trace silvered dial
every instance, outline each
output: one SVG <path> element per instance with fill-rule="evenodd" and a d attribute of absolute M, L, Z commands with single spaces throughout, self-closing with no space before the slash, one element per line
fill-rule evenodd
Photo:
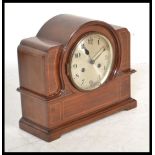
<path fill-rule="evenodd" d="M 114 57 L 113 52 L 112 46 L 109 40 L 103 35 L 98 33 L 92 32 L 83 37 L 77 44 L 73 50 L 73 52 L 70 63 L 70 73 L 71 79 L 74 85 L 78 88 L 84 90 L 92 90 L 97 88 L 105 82 L 109 75 L 111 71 Z"/>

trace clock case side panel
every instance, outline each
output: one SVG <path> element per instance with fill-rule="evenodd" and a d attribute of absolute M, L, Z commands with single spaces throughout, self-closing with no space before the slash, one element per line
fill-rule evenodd
<path fill-rule="evenodd" d="M 62 48 L 60 44 L 52 42 L 53 43 L 49 43 L 45 41 L 43 41 L 35 37 L 34 38 L 30 38 L 26 39 L 23 40 L 18 47 L 18 61 L 19 71 L 20 87 L 18 88 L 19 92 L 20 90 L 25 91 L 23 90 L 29 91 L 35 94 L 46 97 L 52 96 L 61 92 L 61 82 L 59 74 L 59 66 Z"/>
<path fill-rule="evenodd" d="M 61 52 L 63 47 L 61 44 L 54 42 L 50 42 L 33 37 L 34 38 L 30 38 L 22 40 L 19 46 L 17 51 L 18 53 L 18 61 L 19 73 L 20 87 L 16 89 L 20 92 L 21 98 L 22 113 L 22 117 L 20 120 L 20 127 L 24 130 L 28 129 L 27 128 L 25 123 L 30 124 L 32 125 L 30 126 L 37 126 L 41 128 L 41 130 L 48 131 L 49 123 L 49 111 L 47 99 L 57 95 L 61 94 L 62 85 L 61 82 L 59 70 L 59 66 L 61 56 Z"/>
<path fill-rule="evenodd" d="M 121 54 L 121 61 L 120 65 L 119 70 L 118 72 L 127 70 L 131 70 L 130 65 L 130 32 L 127 30 L 129 29 L 123 28 L 119 29 L 117 29 L 116 32 L 118 36 L 120 42 L 121 48 L 120 46 Z"/>
<path fill-rule="evenodd" d="M 114 26 L 115 30 L 116 28 L 116 33 L 117 33 L 120 44 L 121 56 L 120 66 L 118 70 L 118 77 L 120 80 L 120 94 L 121 100 L 125 100 L 126 99 L 131 98 L 131 77 L 132 73 L 134 73 L 137 71 L 133 69 L 131 69 L 130 62 L 131 61 L 130 58 L 131 51 L 130 50 L 130 33 L 127 28 L 122 28 Z M 136 104 L 135 106 L 137 106 Z"/>

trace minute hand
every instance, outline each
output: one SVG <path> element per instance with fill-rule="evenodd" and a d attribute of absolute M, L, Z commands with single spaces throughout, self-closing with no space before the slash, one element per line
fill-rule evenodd
<path fill-rule="evenodd" d="M 105 48 L 103 46 L 97 53 L 95 56 L 94 55 L 92 59 L 95 63 L 96 59 L 98 59 L 98 58 L 105 50 Z"/>

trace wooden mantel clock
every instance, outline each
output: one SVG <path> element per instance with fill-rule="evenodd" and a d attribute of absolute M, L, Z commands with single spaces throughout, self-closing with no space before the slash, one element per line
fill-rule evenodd
<path fill-rule="evenodd" d="M 76 16 L 63 14 L 56 16 L 45 23 L 41 28 L 35 37 L 22 40 L 18 48 L 19 77 L 20 81 L 20 86 L 17 90 L 21 93 L 22 115 L 19 124 L 20 128 L 46 141 L 51 141 L 57 139 L 64 133 L 122 110 L 128 110 L 136 107 L 137 103 L 135 99 L 131 98 L 130 89 L 130 75 L 136 71 L 130 68 L 130 32 L 125 28 L 108 24 L 102 21 L 94 20 Z"/>

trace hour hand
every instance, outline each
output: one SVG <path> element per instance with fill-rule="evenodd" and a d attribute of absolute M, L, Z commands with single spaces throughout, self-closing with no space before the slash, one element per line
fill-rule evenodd
<path fill-rule="evenodd" d="M 85 54 L 88 55 L 89 55 L 89 51 L 85 46 L 83 43 L 81 48 L 85 50 Z"/>
<path fill-rule="evenodd" d="M 90 64 L 94 64 L 95 61 L 91 59 L 93 58 L 90 57 L 90 53 L 89 50 L 84 46 L 86 45 L 82 44 L 82 49 L 86 50 L 85 51 L 85 54 L 89 56 L 90 61 L 89 62 Z"/>

